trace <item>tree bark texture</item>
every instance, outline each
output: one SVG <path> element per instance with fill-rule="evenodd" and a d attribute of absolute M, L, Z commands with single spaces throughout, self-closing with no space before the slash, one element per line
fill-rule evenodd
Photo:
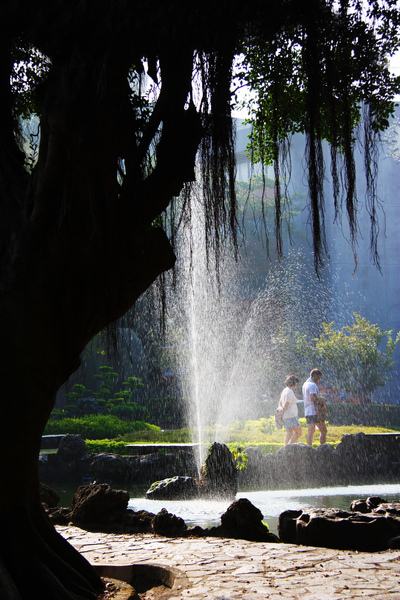
<path fill-rule="evenodd" d="M 175 257 L 165 232 L 153 223 L 193 172 L 194 161 L 202 131 L 197 111 L 185 107 L 191 84 L 192 50 L 159 58 L 165 82 L 150 134 L 142 136 L 142 147 L 134 142 L 135 124 L 132 120 L 127 79 L 129 66 L 137 57 L 131 48 L 132 31 L 124 31 L 124 19 L 120 20 L 121 31 L 87 30 L 88 39 L 79 39 L 79 28 L 71 28 L 65 48 L 54 37 L 58 24 L 44 11 L 42 25 L 29 10 L 28 3 L 14 3 L 29 13 L 23 27 L 29 28 L 29 15 L 32 19 L 30 42 L 52 57 L 51 71 L 40 89 L 40 157 L 31 175 L 27 173 L 13 133 L 12 100 L 7 92 L 8 106 L 3 115 L 0 148 L 0 363 L 2 376 L 0 434 L 3 450 L 0 462 L 0 594 L 1 600 L 27 600 L 37 595 L 44 600 L 96 598 L 103 584 L 89 564 L 55 531 L 41 508 L 37 465 L 42 433 L 54 404 L 57 390 L 78 367 L 80 353 L 96 333 L 123 315 L 160 274 L 174 265 Z M 0 87 L 6 91 L 10 76 L 12 34 L 5 32 L 1 40 Z M 162 123 L 162 128 L 152 170 L 147 173 L 139 166 L 138 153 L 146 153 Z M 116 177 L 122 162 L 125 170 L 123 182 Z"/>

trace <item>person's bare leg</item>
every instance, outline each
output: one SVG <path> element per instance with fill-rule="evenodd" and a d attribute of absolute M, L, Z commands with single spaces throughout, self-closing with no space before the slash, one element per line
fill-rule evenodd
<path fill-rule="evenodd" d="M 312 446 L 312 442 L 315 431 L 316 425 L 314 424 L 309 424 L 308 426 L 307 441 L 307 445 Z"/>
<path fill-rule="evenodd" d="M 320 444 L 324 444 L 326 443 L 327 427 L 325 423 L 324 422 L 322 423 L 317 424 L 317 426 L 320 432 L 320 439 L 319 437 Z"/>
<path fill-rule="evenodd" d="M 302 432 L 301 425 L 299 425 L 294 428 L 293 429 L 293 433 L 291 438 L 289 442 L 289 444 L 293 444 L 297 442 L 297 441 L 301 436 Z"/>
<path fill-rule="evenodd" d="M 286 430 L 286 435 L 285 439 L 284 444 L 287 445 L 290 443 L 290 440 L 292 436 L 293 430 L 293 428 L 289 428 L 287 429 Z"/>

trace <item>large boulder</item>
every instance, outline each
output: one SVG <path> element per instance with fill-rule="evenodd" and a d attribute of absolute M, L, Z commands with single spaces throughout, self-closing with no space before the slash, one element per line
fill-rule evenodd
<path fill-rule="evenodd" d="M 239 485 L 245 487 L 250 486 L 254 489 L 264 489 L 267 487 L 266 476 L 266 468 L 267 460 L 259 447 L 245 447 L 244 451 L 247 457 L 246 468 L 241 469 L 238 473 L 238 479 Z"/>
<path fill-rule="evenodd" d="M 185 521 L 181 518 L 168 512 L 164 507 L 160 512 L 155 515 L 152 520 L 152 526 L 154 533 L 161 535 L 171 536 L 178 535 L 182 535 L 186 532 L 187 528 Z"/>
<path fill-rule="evenodd" d="M 125 514 L 124 527 L 124 531 L 128 533 L 148 533 L 153 532 L 152 525 L 153 518 L 155 517 L 155 514 L 145 510 L 135 511 L 128 509 Z"/>
<path fill-rule="evenodd" d="M 157 500 L 185 500 L 194 498 L 199 496 L 199 490 L 197 482 L 191 477 L 176 476 L 176 477 L 167 478 L 160 481 L 154 482 L 146 493 L 146 498 Z"/>
<path fill-rule="evenodd" d="M 58 458 L 65 462 L 69 462 L 81 459 L 87 454 L 86 446 L 85 442 L 81 436 L 72 434 L 67 434 L 62 439 L 58 448 L 57 453 Z"/>
<path fill-rule="evenodd" d="M 200 484 L 200 491 L 203 496 L 228 498 L 229 499 L 234 499 L 236 495 L 238 486 L 237 479 L 237 469 L 231 453 L 226 445 L 215 442 L 210 448 L 208 452 L 201 471 Z"/>
<path fill-rule="evenodd" d="M 49 486 L 41 482 L 40 485 L 40 498 L 42 503 L 48 508 L 56 508 L 60 500 L 58 493 Z"/>
<path fill-rule="evenodd" d="M 221 536 L 240 539 L 245 539 L 251 541 L 275 542 L 279 541 L 275 535 L 270 533 L 267 526 L 263 522 L 263 516 L 260 510 L 256 507 L 246 498 L 240 498 L 232 503 L 221 517 L 221 527 L 217 528 Z"/>
<path fill-rule="evenodd" d="M 99 483 L 125 483 L 127 479 L 127 470 L 129 467 L 123 457 L 116 454 L 102 453 L 94 456 L 93 460 L 90 466 L 90 472 L 93 479 Z"/>
<path fill-rule="evenodd" d="M 97 525 L 117 523 L 123 523 L 129 500 L 129 493 L 123 490 L 114 490 L 107 484 L 102 484 L 91 484 L 80 486 L 72 500 L 71 520 L 74 524 Z"/>
<path fill-rule="evenodd" d="M 395 546 L 392 540 L 400 535 L 400 519 L 384 511 L 380 513 L 373 511 L 368 514 L 359 512 L 344 511 L 337 509 L 305 509 L 296 511 L 291 510 L 285 511 L 279 516 L 278 529 L 280 540 L 285 543 L 293 543 L 303 545 L 331 548 L 345 550 L 370 551 L 379 551 Z"/>

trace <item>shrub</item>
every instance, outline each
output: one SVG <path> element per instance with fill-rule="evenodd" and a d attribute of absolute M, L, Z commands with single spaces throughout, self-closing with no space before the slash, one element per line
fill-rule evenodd
<path fill-rule="evenodd" d="M 117 417 L 123 420 L 130 421 L 147 421 L 150 416 L 148 409 L 144 406 L 133 402 L 128 404 L 122 404 L 114 406 L 109 410 L 109 414 Z"/>
<path fill-rule="evenodd" d="M 130 451 L 125 442 L 121 441 L 106 439 L 101 440 L 86 440 L 86 447 L 89 454 L 108 453 L 124 455 L 129 455 Z"/>
<path fill-rule="evenodd" d="M 68 433 L 81 435 L 85 439 L 96 439 L 115 438 L 133 431 L 152 430 L 158 431 L 159 427 L 140 421 L 127 422 L 110 415 L 86 415 L 80 418 L 65 418 L 58 420 L 52 420 L 47 423 L 44 434 L 55 434 Z"/>
<path fill-rule="evenodd" d="M 400 429 L 400 406 L 396 405 L 352 404 L 327 404 L 329 424 L 336 425 L 358 425 L 374 427 L 382 427 Z"/>

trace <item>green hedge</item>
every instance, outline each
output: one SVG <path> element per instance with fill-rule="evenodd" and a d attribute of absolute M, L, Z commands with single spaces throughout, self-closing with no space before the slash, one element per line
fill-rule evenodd
<path fill-rule="evenodd" d="M 129 455 L 130 451 L 125 442 L 121 441 L 106 439 L 101 440 L 86 440 L 86 449 L 89 454 L 95 453 L 93 454 L 107 453 L 123 455 Z"/>
<path fill-rule="evenodd" d="M 140 421 L 127 422 L 110 415 L 86 415 L 79 418 L 66 418 L 58 420 L 52 420 L 47 423 L 44 433 L 45 435 L 60 434 L 76 434 L 80 435 L 85 439 L 95 440 L 115 438 L 133 431 L 144 431 L 146 430 L 159 431 L 159 427 Z"/>
<path fill-rule="evenodd" d="M 393 429 L 400 429 L 400 406 L 396 405 L 358 404 L 327 404 L 327 421 L 332 425 L 355 425 L 383 427 Z"/>

